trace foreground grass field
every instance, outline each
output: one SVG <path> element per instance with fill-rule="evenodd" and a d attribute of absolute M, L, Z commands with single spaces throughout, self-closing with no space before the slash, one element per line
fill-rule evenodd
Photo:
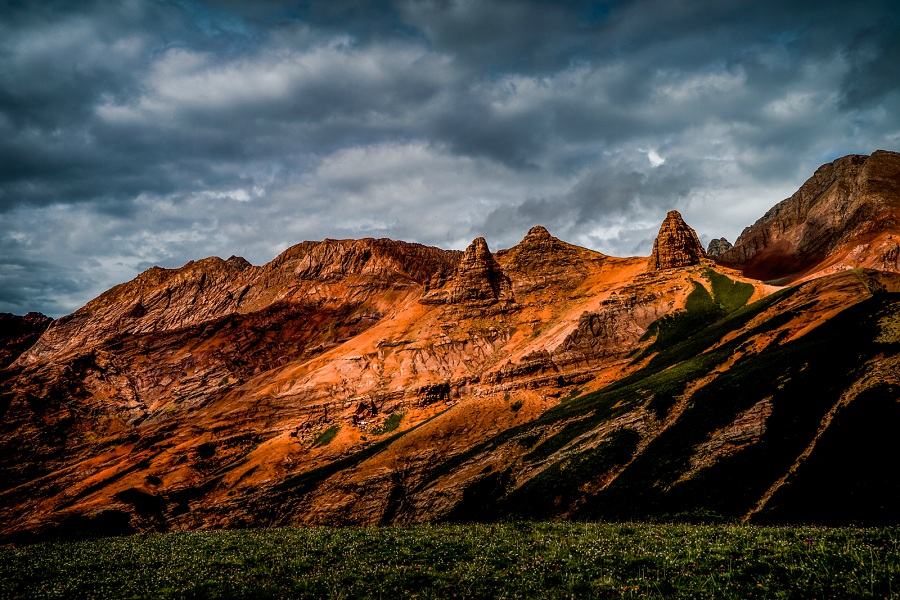
<path fill-rule="evenodd" d="M 323 598 L 558 598 L 583 597 L 809 598 L 900 597 L 900 529 L 767 528 L 751 526 L 715 526 L 525 522 L 520 524 L 419 526 L 376 528 L 316 528 L 143 535 L 76 542 L 45 543 L 17 548 L 0 548 L 0 598 L 174 598 L 219 597 L 263 598 L 296 597 Z"/>

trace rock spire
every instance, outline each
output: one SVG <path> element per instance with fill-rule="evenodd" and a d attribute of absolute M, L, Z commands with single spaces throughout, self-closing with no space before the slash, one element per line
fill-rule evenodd
<path fill-rule="evenodd" d="M 711 240 L 707 248 L 707 255 L 712 258 L 718 257 L 729 251 L 733 246 L 726 238 L 722 237 L 720 238 Z"/>
<path fill-rule="evenodd" d="M 706 256 L 695 231 L 685 223 L 678 211 L 672 210 L 667 215 L 661 226 L 657 237 L 654 243 L 652 254 L 648 266 L 649 270 L 660 270 L 686 266 L 699 263 L 701 258 Z"/>
<path fill-rule="evenodd" d="M 486 241 L 482 236 L 474 240 L 464 252 L 453 276 L 447 284 L 426 294 L 420 301 L 425 304 L 464 304 L 487 305 L 514 301 L 510 281 L 490 251 Z"/>

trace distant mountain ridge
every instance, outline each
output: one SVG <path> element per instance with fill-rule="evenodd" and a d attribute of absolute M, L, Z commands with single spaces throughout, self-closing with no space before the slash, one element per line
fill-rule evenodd
<path fill-rule="evenodd" d="M 887 245 L 900 236 L 893 210 L 900 202 L 900 154 L 882 152 L 836 160 L 742 234 L 731 249 L 723 241 L 706 251 L 676 210 L 665 216 L 650 257 L 616 258 L 566 243 L 537 225 L 514 247 L 493 254 L 482 237 L 460 252 L 383 239 L 304 241 L 258 268 L 238 257 L 202 259 L 178 269 L 152 268 L 51 324 L 31 318 L 46 330 L 0 373 L 0 536 L 18 541 L 110 533 L 299 524 L 374 524 L 515 518 L 706 519 L 782 522 L 900 524 L 900 487 L 878 467 L 899 458 L 891 440 L 900 415 L 900 275 Z"/>
<path fill-rule="evenodd" d="M 718 239 L 710 247 L 710 255 L 723 264 L 741 269 L 746 276 L 763 280 L 799 280 L 825 270 L 833 272 L 842 268 L 869 268 L 895 271 L 900 269 L 900 239 L 896 236 L 900 223 L 900 153 L 880 150 L 870 155 L 850 155 L 824 165 L 794 194 L 771 209 L 754 224 L 743 231 L 732 247 L 722 246 Z"/>

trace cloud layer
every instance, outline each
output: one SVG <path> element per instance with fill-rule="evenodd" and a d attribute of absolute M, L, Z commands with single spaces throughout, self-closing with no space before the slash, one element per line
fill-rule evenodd
<path fill-rule="evenodd" d="M 900 16 L 890 2 L 736 2 L 645 0 L 594 2 L 419 0 L 388 2 L 275 2 L 125 0 L 118 3 L 0 3 L 0 311 L 40 310 L 57 317 L 154 264 L 172 268 L 202 256 L 239 254 L 259 265 L 302 239 L 381 236 L 459 249 L 482 234 L 494 250 L 514 244 L 536 223 L 563 239 L 616 255 L 649 254 L 653 236 L 666 211 L 676 207 L 706 240 L 724 235 L 732 240 L 770 206 L 795 191 L 818 166 L 842 155 L 900 148 Z"/>

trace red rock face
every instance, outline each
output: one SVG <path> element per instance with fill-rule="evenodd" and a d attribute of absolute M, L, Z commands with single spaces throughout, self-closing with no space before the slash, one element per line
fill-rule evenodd
<path fill-rule="evenodd" d="M 694 230 L 685 223 L 679 212 L 673 210 L 668 213 L 660 228 L 659 233 L 654 243 L 653 250 L 648 265 L 649 270 L 659 270 L 675 268 L 698 264 L 706 255 Z"/>
<path fill-rule="evenodd" d="M 71 315 L 59 319 L 35 345 L 17 360 L 23 365 L 92 346 L 122 335 L 159 334 L 234 315 L 253 313 L 281 303 L 320 307 L 361 303 L 373 294 L 392 287 L 403 288 L 419 286 L 431 279 L 451 273 L 459 260 L 460 252 L 383 239 L 306 241 L 288 249 L 265 266 L 254 267 L 238 256 L 226 260 L 216 257 L 193 261 L 178 269 L 151 268 L 132 280 L 112 288 Z"/>
<path fill-rule="evenodd" d="M 744 230 L 732 248 L 722 252 L 715 257 L 720 263 L 742 269 L 748 277 L 765 280 L 794 280 L 826 268 L 864 267 L 891 270 L 896 268 L 897 240 L 888 237 L 900 227 L 900 153 L 877 151 L 870 156 L 850 155 L 824 165 L 794 194 L 774 207 L 755 223 Z"/>
<path fill-rule="evenodd" d="M 426 294 L 419 302 L 425 304 L 443 304 L 476 306 L 507 305 L 514 302 L 510 281 L 490 251 L 484 238 L 480 237 L 473 241 L 463 254 L 451 279 L 443 286 Z"/>
<path fill-rule="evenodd" d="M 0 404 L 6 408 L 0 430 L 0 519 L 6 532 L 61 527 L 67 520 L 118 511 L 137 530 L 218 527 L 260 522 L 258 510 L 271 514 L 268 486 L 357 453 L 390 435 L 381 429 L 390 415 L 402 415 L 401 430 L 411 429 L 446 411 L 437 431 L 392 457 L 412 473 L 478 443 L 489 433 L 535 417 L 578 382 L 588 383 L 599 373 L 628 370 L 626 356 L 653 321 L 684 301 L 692 274 L 686 272 L 658 278 L 658 293 L 635 281 L 647 259 L 619 259 L 567 244 L 537 226 L 516 246 L 495 256 L 480 237 L 463 254 L 386 240 L 348 240 L 301 243 L 266 265 L 255 267 L 238 258 L 200 260 L 173 270 L 154 268 L 98 297 L 74 314 L 59 320 L 9 369 L 0 373 Z M 325 486 L 304 510 L 305 522 L 389 522 L 392 512 L 380 503 L 384 468 L 395 469 L 392 463 L 361 470 L 357 489 L 364 498 Z M 340 431 L 333 442 L 320 448 L 315 443 L 321 432 L 333 426 Z M 418 510 L 416 519 L 429 519 L 439 507 Z M 509 408 L 511 392 L 524 403 L 515 412 Z M 149 498 L 155 507 L 152 515 L 141 503 Z M 340 498 L 356 498 L 351 509 Z"/>
<path fill-rule="evenodd" d="M 589 272 L 592 264 L 598 264 L 604 260 L 604 256 L 564 242 L 553 236 L 542 226 L 532 227 L 521 242 L 512 248 L 498 252 L 497 257 L 505 272 L 509 273 L 514 282 L 513 293 L 528 292 L 553 286 L 565 289 L 578 284 Z"/>

